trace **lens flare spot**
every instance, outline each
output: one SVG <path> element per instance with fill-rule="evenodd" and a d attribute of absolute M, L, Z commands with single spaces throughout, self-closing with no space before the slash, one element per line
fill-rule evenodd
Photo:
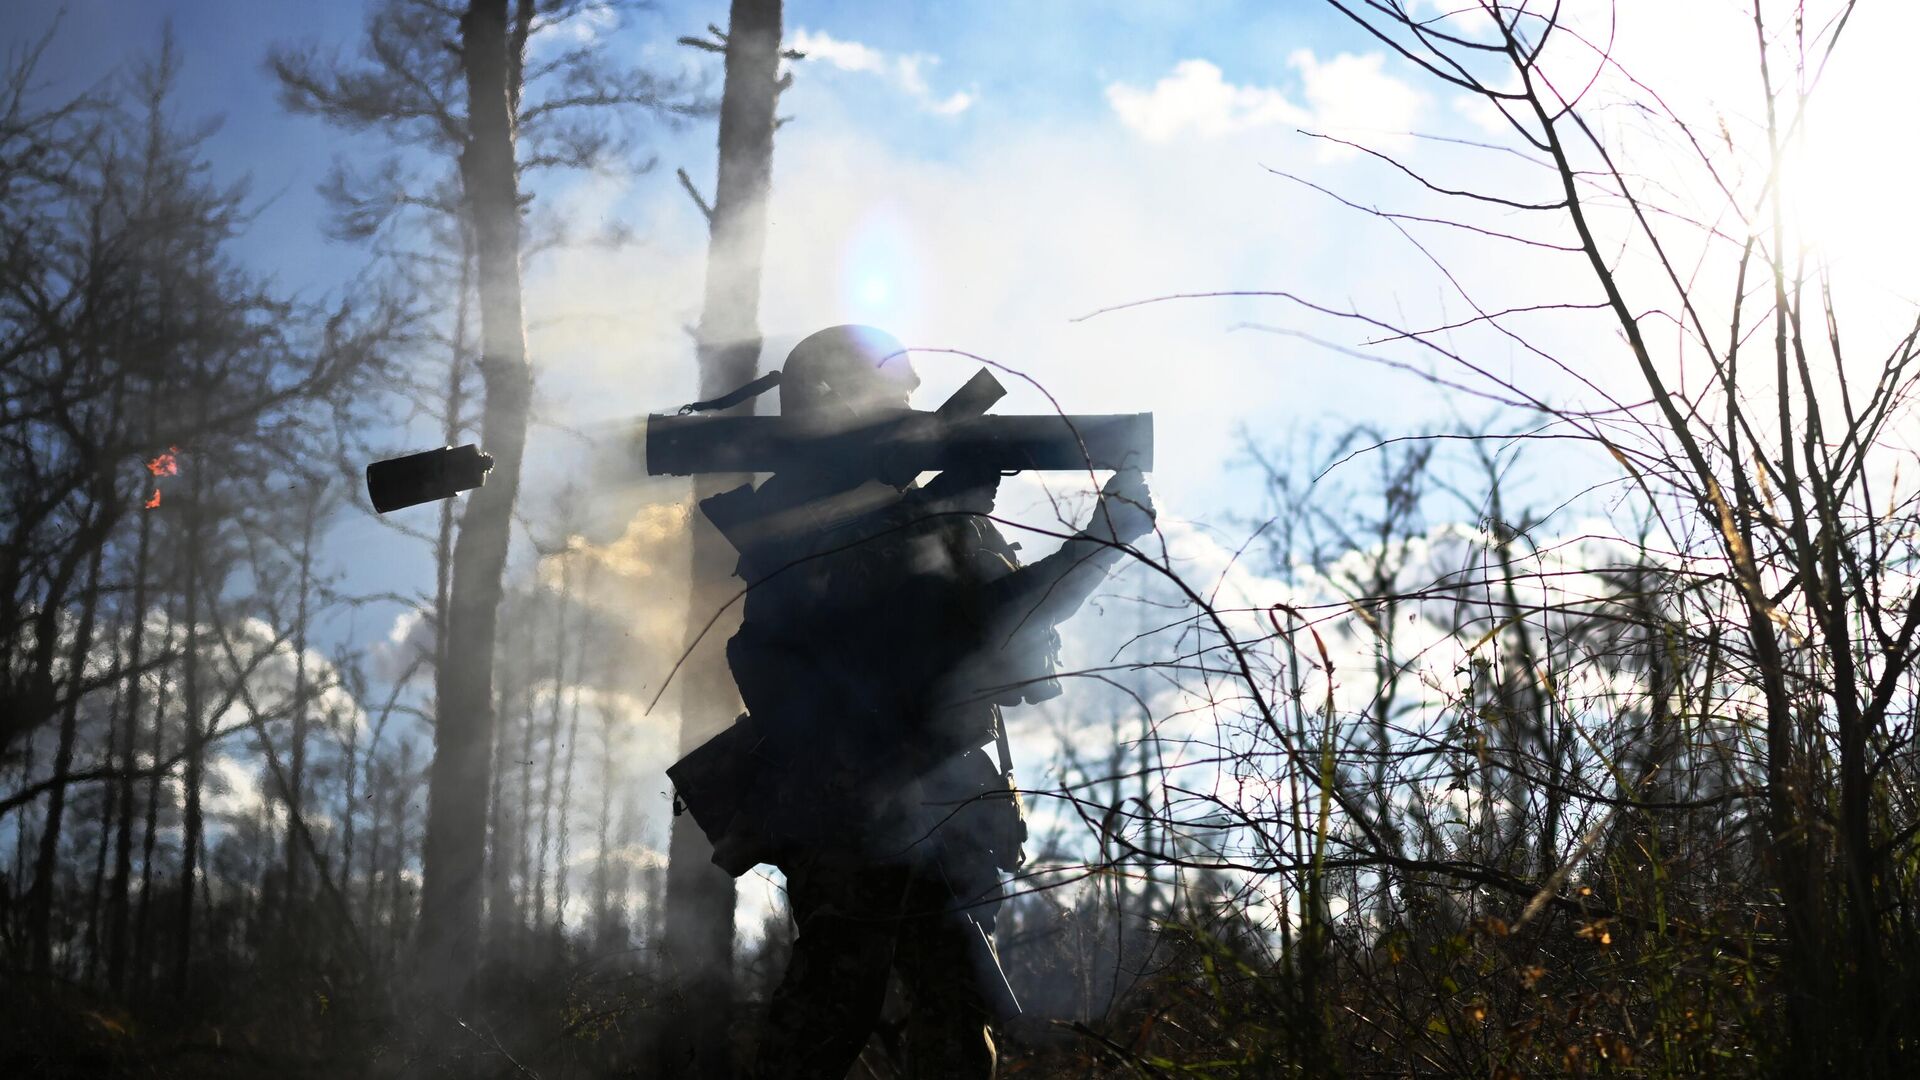
<path fill-rule="evenodd" d="M 909 224 L 896 213 L 882 207 L 867 213 L 848 234 L 841 251 L 840 300 L 848 321 L 878 325 L 900 333 L 904 324 L 911 322 L 918 307 L 920 260 Z"/>

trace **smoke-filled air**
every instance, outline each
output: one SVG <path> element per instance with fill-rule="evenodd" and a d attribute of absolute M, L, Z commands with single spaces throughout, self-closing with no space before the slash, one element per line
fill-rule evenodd
<path fill-rule="evenodd" d="M 1920 8 L 1896 0 L 887 3 L 874 0 L 24 0 L 0 51 L 0 1076 L 796 1080 L 1447 1077 L 1904 1077 L 1920 1059 L 1920 240 L 1910 81 Z"/>

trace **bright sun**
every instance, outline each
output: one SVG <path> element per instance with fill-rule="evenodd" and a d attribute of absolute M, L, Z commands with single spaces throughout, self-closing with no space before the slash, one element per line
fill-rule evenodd
<path fill-rule="evenodd" d="M 1849 287 L 1920 302 L 1920 261 L 1912 257 L 1920 238 L 1920 214 L 1915 214 L 1910 186 L 1920 162 L 1913 140 L 1893 136 L 1879 112 L 1892 104 L 1883 100 L 1860 101 L 1854 87 L 1829 83 L 1818 88 L 1803 125 L 1786 149 L 1781 186 L 1781 212 L 1789 235 L 1789 258 L 1804 248 L 1808 257 L 1832 269 Z M 1749 226 L 1763 237 L 1772 229 L 1766 211 Z"/>

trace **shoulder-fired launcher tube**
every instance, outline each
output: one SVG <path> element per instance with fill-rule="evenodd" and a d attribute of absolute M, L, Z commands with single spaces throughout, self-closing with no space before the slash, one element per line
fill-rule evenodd
<path fill-rule="evenodd" d="M 1153 464 L 1152 413 L 1093 415 L 979 415 L 949 419 L 932 412 L 902 411 L 859 425 L 833 427 L 803 418 L 744 416 L 648 416 L 644 434 L 645 471 L 653 475 L 770 472 L 799 468 L 861 471 L 869 475 L 906 474 L 970 467 L 1014 471 L 1111 470 L 1129 466 L 1151 471 Z"/>

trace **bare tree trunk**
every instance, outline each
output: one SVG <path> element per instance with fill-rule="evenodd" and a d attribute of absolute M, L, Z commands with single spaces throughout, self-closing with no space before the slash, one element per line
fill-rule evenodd
<path fill-rule="evenodd" d="M 27 881 L 25 857 L 30 847 L 28 837 L 28 813 L 20 813 L 15 818 L 14 837 L 10 862 L 10 870 L 13 881 Z M 30 775 L 35 765 L 33 731 L 29 730 L 20 741 L 20 771 L 22 775 Z"/>
<path fill-rule="evenodd" d="M 360 725 L 349 721 L 344 745 L 345 757 L 343 774 L 344 800 L 340 812 L 342 837 L 341 852 L 336 888 L 344 900 L 350 893 L 355 838 L 356 775 L 359 748 L 358 741 Z"/>
<path fill-rule="evenodd" d="M 516 919 L 511 877 L 514 846 L 510 842 L 510 827 L 503 800 L 504 787 L 503 779 L 508 761 L 506 747 L 510 733 L 502 719 L 509 714 L 512 689 L 503 681 L 496 694 L 496 718 L 488 822 L 489 840 L 487 874 L 489 955 L 497 959 L 505 956 L 505 946 L 511 939 L 511 930 Z"/>
<path fill-rule="evenodd" d="M 106 948 L 101 906 L 108 878 L 109 854 L 113 848 L 114 824 L 120 814 L 119 785 L 107 784 L 104 788 L 102 809 L 99 821 L 99 837 L 89 895 L 87 923 L 87 959 L 82 982 L 89 987 L 93 987 Z M 107 765 L 111 768 L 115 763 L 125 703 L 123 686 L 115 679 L 113 698 L 107 714 Z M 117 673 L 123 660 L 120 650 L 125 618 L 123 611 L 108 635 L 113 655 L 113 670 Z"/>
<path fill-rule="evenodd" d="M 597 821 L 597 851 L 593 881 L 594 942 L 602 948 L 608 944 L 611 915 L 610 899 L 611 873 L 610 853 L 612 794 L 615 776 L 615 759 L 614 716 L 612 710 L 603 703 L 599 710 L 601 737 L 600 797 Z"/>
<path fill-rule="evenodd" d="M 521 725 L 520 790 L 516 824 L 516 854 L 518 862 L 519 891 L 516 899 L 522 915 L 519 921 L 523 926 L 528 925 L 526 915 L 531 897 L 531 886 L 533 870 L 531 821 L 533 764 L 534 760 L 534 721 L 531 684 L 531 671 L 522 708 L 518 710 Z"/>
<path fill-rule="evenodd" d="M 198 671 L 199 528 L 198 517 L 200 510 L 197 486 L 186 535 L 186 566 L 184 586 L 186 637 L 183 659 L 182 687 L 184 699 L 183 731 L 186 743 L 184 824 L 174 963 L 176 986 L 184 991 L 188 986 L 194 894 L 193 890 L 203 826 L 200 802 L 204 751 L 201 728 Z"/>
<path fill-rule="evenodd" d="M 465 363 L 473 255 L 472 229 L 464 222 L 460 226 L 460 270 L 445 402 L 443 445 L 457 445 L 463 432 L 462 414 L 465 404 Z M 447 662 L 447 639 L 453 566 L 454 518 L 455 500 L 440 500 L 438 529 L 435 548 L 436 591 L 435 616 L 435 671 L 445 670 Z"/>
<path fill-rule="evenodd" d="M 367 768 L 367 800 L 369 804 L 371 834 L 368 845 L 362 924 L 368 928 L 368 946 L 371 951 L 377 940 L 373 932 L 377 926 L 378 900 L 378 887 L 383 866 L 383 850 L 384 828 L 389 802 L 388 785 L 384 782 L 392 771 L 381 766 L 376 773 L 376 762 L 370 753 Z"/>
<path fill-rule="evenodd" d="M 460 162 L 466 205 L 474 230 L 479 285 L 482 352 L 480 367 L 486 394 L 480 434 L 495 464 L 488 483 L 469 496 L 456 543 L 445 640 L 448 663 L 437 674 L 437 717 L 423 856 L 423 887 L 419 944 L 422 976 L 431 994 L 448 1001 L 466 994 L 479 956 L 479 925 L 486 844 L 485 827 L 493 723 L 493 642 L 526 432 L 531 379 L 526 351 L 520 277 L 520 224 L 513 113 L 519 57 L 533 13 L 531 0 L 517 0 L 518 25 L 510 51 L 507 0 L 473 0 L 462 20 L 462 55 L 468 91 L 469 134 Z"/>
<path fill-rule="evenodd" d="M 576 661 L 575 676 L 565 748 L 557 826 L 555 892 L 555 930 L 565 929 L 566 921 L 566 907 L 569 897 L 568 868 L 570 849 L 569 821 L 580 718 L 580 694 L 581 664 Z"/>
<path fill-rule="evenodd" d="M 60 556 L 39 602 L 40 608 L 33 621 L 33 648 L 27 659 L 27 673 L 21 681 L 28 687 L 24 716 L 0 716 L 0 722 L 8 725 L 7 730 L 30 732 L 52 717 L 57 697 L 53 672 L 59 638 L 59 617 L 65 607 L 67 592 L 87 553 L 91 530 L 85 530 Z"/>
<path fill-rule="evenodd" d="M 150 965 L 153 954 L 153 930 L 151 918 L 152 878 L 156 843 L 159 801 L 164 779 L 158 767 L 164 756 L 164 720 L 167 707 L 169 682 L 161 673 L 153 720 L 151 754 L 154 770 L 148 781 L 143 831 L 140 892 L 134 931 L 134 969 L 139 987 L 144 991 L 151 973 Z M 164 642 L 170 648 L 173 634 L 173 610 L 169 601 Z"/>
<path fill-rule="evenodd" d="M 564 689 L 566 685 L 566 662 L 568 650 L 567 617 L 570 600 L 571 562 L 567 561 L 562 564 L 561 588 L 555 603 L 554 658 L 551 706 L 547 728 L 545 761 L 541 790 L 540 823 L 536 870 L 534 881 L 533 926 L 538 931 L 546 917 L 548 857 L 552 838 L 556 764 L 560 753 Z"/>
<path fill-rule="evenodd" d="M 65 808 L 66 784 L 62 782 L 49 789 L 47 808 L 29 900 L 29 923 L 35 974 L 46 975 L 51 969 L 53 879 L 58 869 L 58 849 Z M 96 542 L 88 558 L 87 583 L 69 662 L 68 681 L 53 765 L 53 778 L 61 782 L 70 770 L 77 727 L 79 699 L 83 690 L 86 657 L 90 648 L 99 592 L 99 576 L 104 544 Z M 98 512 L 108 513 L 103 505 Z"/>
<path fill-rule="evenodd" d="M 665 931 L 665 868 L 657 864 L 649 863 L 639 867 L 638 882 L 632 880 L 635 875 L 623 872 L 618 893 L 623 902 L 638 889 L 638 907 L 633 909 L 637 917 L 639 935 L 645 948 L 657 960 L 664 949 L 663 942 Z M 646 822 L 636 803 L 630 800 L 624 810 L 620 836 L 623 849 L 632 850 L 644 834 Z"/>
<path fill-rule="evenodd" d="M 118 755 L 121 774 L 118 784 L 118 816 L 113 874 L 108 896 L 108 985 L 116 994 L 124 991 L 126 962 L 132 849 L 133 785 L 140 710 L 140 669 L 143 655 L 148 556 L 152 524 L 152 513 L 142 513 L 135 556 L 131 632 L 125 690 L 124 741 Z"/>
<path fill-rule="evenodd" d="M 293 692 L 292 739 L 286 788 L 287 828 L 284 853 L 285 875 L 285 895 L 281 913 L 284 927 L 297 927 L 302 905 L 302 860 L 311 857 L 300 850 L 301 842 L 296 836 L 302 820 L 308 726 L 308 693 L 306 659 L 307 633 L 309 619 L 313 544 L 320 492 L 309 494 L 303 509 L 301 549 L 298 576 L 298 590 L 292 642 L 295 653 L 295 675 Z"/>
<path fill-rule="evenodd" d="M 399 770 L 392 794 L 393 840 L 390 848 L 387 897 L 390 940 L 388 955 L 397 958 L 401 955 L 408 933 L 405 875 L 407 856 L 407 833 L 406 810 L 413 782 L 412 742 L 402 742 Z"/>
<path fill-rule="evenodd" d="M 726 67 L 719 126 L 716 187 L 710 217 L 710 247 L 698 349 L 700 396 L 709 398 L 744 384 L 754 376 L 761 345 L 758 316 L 777 99 L 781 90 L 778 71 L 782 13 L 780 0 L 732 0 L 725 50 Z M 710 862 L 712 848 L 689 817 L 681 814 L 672 821 L 665 904 L 666 957 L 670 974 L 682 985 L 685 1014 L 673 1027 L 664 1067 L 677 1075 L 707 1077 L 727 1074 L 731 1006 L 734 882 Z M 733 720 L 740 703 L 718 643 L 728 635 L 719 632 L 694 656 L 683 677 L 679 751 L 689 752 Z M 733 553 L 711 525 L 696 513 L 693 526 L 691 627 L 701 626 L 732 589 Z M 743 477 L 705 476 L 694 481 L 695 500 L 735 487 Z"/>

